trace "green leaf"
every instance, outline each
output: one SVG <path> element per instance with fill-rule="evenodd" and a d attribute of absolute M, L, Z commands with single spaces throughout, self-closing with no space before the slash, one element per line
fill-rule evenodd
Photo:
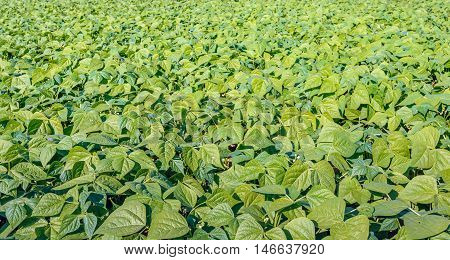
<path fill-rule="evenodd" d="M 386 142 L 382 139 L 378 139 L 373 143 L 372 148 L 372 154 L 374 166 L 375 165 L 383 168 L 387 168 L 390 164 L 391 154 L 389 150 Z"/>
<path fill-rule="evenodd" d="M 32 74 L 32 84 L 35 84 L 45 79 L 46 77 L 46 71 L 43 69 L 39 67 L 35 69 Z"/>
<path fill-rule="evenodd" d="M 27 162 L 21 162 L 23 163 L 19 163 L 12 168 L 11 170 L 12 174 L 20 179 L 26 178 L 24 179 L 35 181 L 39 181 L 47 179 L 47 175 L 42 169 L 37 166 Z"/>
<path fill-rule="evenodd" d="M 39 157 L 41 162 L 44 167 L 48 166 L 47 165 L 56 153 L 56 147 L 52 146 L 42 147 L 41 149 Z"/>
<path fill-rule="evenodd" d="M 141 150 L 137 150 L 129 154 L 129 158 L 140 165 L 141 169 L 156 170 L 157 168 L 152 159 L 148 156 L 147 156 L 145 152 Z"/>
<path fill-rule="evenodd" d="M 263 228 L 261 226 L 253 217 L 250 216 L 244 220 L 240 223 L 236 233 L 235 238 L 237 240 L 260 240 L 263 238 L 264 232 Z"/>
<path fill-rule="evenodd" d="M 217 167 L 222 168 L 222 164 L 220 158 L 220 154 L 217 145 L 213 144 L 204 144 L 200 149 L 200 158 L 207 164 L 211 164 Z"/>
<path fill-rule="evenodd" d="M 79 146 L 76 146 L 71 149 L 70 150 L 68 155 L 67 156 L 66 163 L 64 168 L 65 170 L 69 170 L 72 169 L 74 164 L 80 161 L 86 161 L 90 159 L 91 158 L 91 154 L 84 148 Z"/>
<path fill-rule="evenodd" d="M 407 239 L 424 239 L 433 236 L 437 235 L 446 230 L 450 224 L 450 220 L 447 218 L 442 216 L 432 215 L 418 216 L 413 213 L 408 213 L 403 217 L 405 225 Z"/>
<path fill-rule="evenodd" d="M 310 220 L 304 217 L 300 217 L 292 220 L 288 223 L 287 222 L 286 226 L 283 228 L 288 231 L 292 238 L 292 239 L 297 240 L 314 240 L 315 238 L 315 230 L 314 223 Z"/>
<path fill-rule="evenodd" d="M 445 172 L 449 170 L 450 170 L 450 164 L 448 163 L 450 160 L 450 151 L 442 149 L 435 149 L 431 151 L 431 155 L 434 159 L 434 163 L 432 168 L 428 170 L 424 171 L 426 175 L 430 175 L 435 177 L 437 178 L 442 177 L 440 176 L 445 177 Z"/>
<path fill-rule="evenodd" d="M 219 227 L 229 225 L 234 219 L 234 214 L 230 206 L 226 203 L 221 203 L 213 208 L 212 210 L 208 212 L 207 216 L 205 217 L 204 221 L 208 223 L 208 225 L 215 227 Z"/>
<path fill-rule="evenodd" d="M 231 167 L 227 170 L 219 174 L 220 178 L 221 181 L 226 184 L 241 183 L 243 183 L 247 181 L 258 179 L 258 178 L 263 171 L 264 173 L 264 168 L 262 165 L 262 172 L 261 169 L 257 163 L 251 163 L 255 161 L 250 161 L 245 167 L 241 166 L 238 164 L 236 164 Z"/>
<path fill-rule="evenodd" d="M 188 147 L 184 148 L 183 147 L 183 152 L 182 154 L 183 160 L 186 164 L 191 170 L 191 171 L 195 171 L 198 169 L 199 165 L 198 161 L 200 158 L 199 152 L 194 148 Z"/>
<path fill-rule="evenodd" d="M 315 74 L 311 75 L 307 78 L 305 83 L 304 84 L 304 90 L 307 90 L 315 88 L 320 86 L 322 82 L 322 80 L 320 74 Z"/>
<path fill-rule="evenodd" d="M 363 189 L 356 178 L 346 177 L 339 183 L 339 196 L 347 201 L 352 204 L 358 202 L 359 204 L 363 204 L 367 202 L 370 198 L 371 197 L 371 193 L 367 190 Z"/>
<path fill-rule="evenodd" d="M 352 103 L 354 104 L 354 108 L 358 108 L 361 104 L 369 104 L 370 100 L 369 99 L 369 94 L 366 87 L 364 85 L 360 84 L 358 84 L 355 88 L 351 97 L 352 97 Z"/>
<path fill-rule="evenodd" d="M 176 153 L 175 148 L 172 143 L 168 142 L 158 142 L 160 143 L 152 144 L 150 146 L 151 150 L 153 151 L 162 163 L 166 169 L 169 167 L 169 162 L 172 160 Z"/>
<path fill-rule="evenodd" d="M 291 186 L 301 191 L 306 190 L 312 183 L 312 178 L 313 176 L 307 164 L 300 163 L 302 162 L 300 161 L 296 161 L 286 172 L 283 179 L 282 184 L 283 186 L 287 187 Z"/>
<path fill-rule="evenodd" d="M 265 148 L 273 144 L 272 143 L 268 138 L 268 135 L 267 130 L 262 127 L 256 125 L 248 130 L 245 134 L 243 142 L 246 145 L 251 146 L 258 150 L 261 149 Z"/>
<path fill-rule="evenodd" d="M 263 78 L 254 78 L 252 81 L 251 85 L 253 93 L 254 93 L 259 96 L 262 97 L 266 94 L 267 90 L 266 83 Z"/>
<path fill-rule="evenodd" d="M 368 189 L 368 190 L 380 193 L 387 194 L 391 192 L 395 186 L 384 183 L 374 181 L 369 183 L 364 184 L 364 188 Z"/>
<path fill-rule="evenodd" d="M 83 218 L 83 222 L 84 230 L 88 237 L 90 238 L 94 235 L 95 229 L 97 225 L 98 220 L 96 216 L 94 214 L 90 213 L 86 213 L 85 217 L 84 215 Z"/>
<path fill-rule="evenodd" d="M 83 175 L 74 179 L 67 181 L 60 185 L 53 188 L 55 191 L 68 189 L 73 187 L 77 185 L 80 185 L 94 182 L 96 177 L 95 176 L 94 174 L 86 174 L 88 175 Z"/>
<path fill-rule="evenodd" d="M 391 200 L 389 201 L 384 201 L 375 205 L 374 208 L 373 216 L 394 216 L 398 214 L 409 207 L 410 206 L 406 203 L 400 200 Z"/>
<path fill-rule="evenodd" d="M 254 192 L 264 194 L 282 195 L 286 194 L 286 192 L 284 186 L 272 184 L 274 185 L 266 185 L 264 186 L 253 190 Z"/>
<path fill-rule="evenodd" d="M 318 206 L 313 208 L 308 216 L 308 218 L 317 222 L 319 227 L 320 228 L 325 229 L 329 228 L 335 224 L 340 223 L 344 220 L 345 202 L 342 198 L 332 198 L 327 200 Z"/>
<path fill-rule="evenodd" d="M 17 88 L 21 90 L 23 90 L 31 86 L 31 82 L 30 78 L 27 74 L 23 74 L 23 75 L 16 77 L 12 78 L 11 83 L 11 87 L 13 87 Z"/>
<path fill-rule="evenodd" d="M 39 201 L 35 208 L 33 210 L 32 214 L 33 216 L 42 217 L 48 217 L 58 215 L 61 211 L 65 203 L 65 198 L 59 195 L 58 195 L 51 193 L 45 193 Z"/>
<path fill-rule="evenodd" d="M 339 87 L 339 82 L 340 78 L 339 75 L 335 74 L 333 74 L 326 78 L 324 79 L 321 86 L 319 94 L 328 93 L 333 93 L 337 91 Z"/>
<path fill-rule="evenodd" d="M 92 110 L 88 112 L 82 111 L 78 111 L 73 117 L 73 128 L 71 133 L 72 135 L 79 132 L 80 133 L 88 133 L 98 131 L 101 129 L 102 123 L 100 116 L 97 111 L 93 110 Z"/>
<path fill-rule="evenodd" d="M 7 219 L 10 226 L 15 228 L 16 227 L 24 221 L 27 217 L 27 212 L 25 206 L 19 203 L 13 203 L 6 208 L 5 213 L 6 219 Z"/>
<path fill-rule="evenodd" d="M 330 232 L 332 239 L 339 240 L 367 240 L 369 235 L 369 220 L 366 216 L 362 215 L 358 215 L 347 220 L 343 223 L 337 223 L 331 227 Z"/>
<path fill-rule="evenodd" d="M 422 176 L 417 176 L 413 178 L 399 194 L 399 198 L 410 201 L 414 203 L 418 203 L 427 204 L 433 202 L 435 197 L 438 193 L 437 183 L 435 178 L 430 176 L 420 175 Z"/>
<path fill-rule="evenodd" d="M 97 133 L 92 133 L 86 138 L 85 142 L 101 145 L 106 146 L 112 146 L 117 145 L 116 141 L 111 137 L 109 135 Z"/>
<path fill-rule="evenodd" d="M 206 203 L 209 207 L 213 208 L 218 205 L 222 203 L 226 203 L 232 207 L 238 203 L 240 203 L 235 199 L 233 198 L 229 192 L 223 189 L 219 188 L 218 188 L 213 191 L 213 192 L 207 199 Z"/>
<path fill-rule="evenodd" d="M 61 224 L 59 231 L 59 238 L 61 238 L 68 234 L 76 231 L 81 226 L 79 217 L 74 215 L 70 215 L 63 218 Z"/>
<path fill-rule="evenodd" d="M 265 231 L 265 235 L 268 239 L 273 240 L 285 240 L 287 239 L 285 234 L 283 230 L 281 228 L 277 227 L 276 227 L 266 232 Z"/>
<path fill-rule="evenodd" d="M 37 119 L 33 119 L 29 122 L 28 127 L 28 133 L 29 135 L 33 135 L 37 133 L 37 132 L 41 126 L 43 122 L 42 120 Z"/>
<path fill-rule="evenodd" d="M 197 196 L 196 192 L 186 185 L 180 182 L 179 182 L 176 187 L 174 193 L 175 198 L 180 201 L 183 205 L 192 208 L 194 208 L 197 203 Z"/>
<path fill-rule="evenodd" d="M 395 155 L 392 160 L 391 164 L 390 165 L 390 169 L 395 172 L 400 174 L 404 174 L 410 166 L 411 165 L 411 161 L 409 158 L 398 155 Z"/>
<path fill-rule="evenodd" d="M 331 118 L 341 118 L 341 115 L 338 102 L 335 99 L 331 98 L 325 98 L 320 104 L 319 109 L 320 107 L 320 112 L 323 114 L 331 116 Z"/>
<path fill-rule="evenodd" d="M 124 176 L 132 170 L 135 165 L 135 162 L 128 158 L 120 156 L 116 157 L 113 157 L 112 160 L 112 165 L 114 170 L 121 173 L 121 176 Z"/>
<path fill-rule="evenodd" d="M 110 235 L 119 236 L 125 236 L 133 234 L 138 232 L 145 227 L 146 223 L 146 210 L 145 206 L 141 203 L 137 201 L 129 201 L 131 202 L 126 202 L 121 206 L 111 213 L 105 221 L 101 225 L 97 230 L 96 234 Z"/>
<path fill-rule="evenodd" d="M 321 185 L 322 185 L 329 190 L 334 193 L 336 187 L 335 176 L 334 170 L 330 163 L 326 161 L 320 161 L 315 165 L 315 169 L 317 173 Z"/>
<path fill-rule="evenodd" d="M 199 58 L 197 61 L 197 66 L 199 66 L 209 62 L 211 59 L 211 55 L 204 55 L 200 57 Z"/>
<path fill-rule="evenodd" d="M 340 154 L 344 157 L 348 157 L 352 156 L 355 152 L 357 147 L 353 141 L 348 133 L 344 131 L 336 131 L 334 135 L 333 144 L 334 149 Z"/>
<path fill-rule="evenodd" d="M 431 150 L 435 148 L 439 140 L 440 135 L 437 129 L 431 126 L 427 126 L 410 137 L 411 143 L 411 165 L 415 167 L 422 168 L 431 168 L 434 163 L 434 157 L 431 153 Z"/>
<path fill-rule="evenodd" d="M 320 186 L 314 186 L 314 187 L 310 189 L 306 196 L 306 198 L 311 208 L 313 208 L 320 205 L 321 204 L 325 201 L 336 197 L 333 192 L 327 189 Z"/>
<path fill-rule="evenodd" d="M 369 123 L 369 124 L 372 123 L 376 124 L 378 127 L 383 128 L 386 124 L 388 121 L 387 114 L 383 112 L 377 112 L 370 118 Z"/>
<path fill-rule="evenodd" d="M 189 228 L 185 218 L 175 211 L 171 209 L 166 208 L 156 213 L 152 214 L 152 221 L 148 231 L 148 239 L 155 239 L 159 240 L 166 239 L 173 239 L 184 235 L 189 232 Z"/>
<path fill-rule="evenodd" d="M 0 155 L 2 156 L 6 154 L 11 146 L 13 146 L 13 143 L 10 142 L 5 140 L 0 139 Z M 3 159 L 0 160 L 3 161 Z"/>

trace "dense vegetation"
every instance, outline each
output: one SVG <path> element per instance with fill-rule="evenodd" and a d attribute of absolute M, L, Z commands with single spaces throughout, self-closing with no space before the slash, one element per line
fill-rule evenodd
<path fill-rule="evenodd" d="M 190 0 L 181 1 L 167 0 L 46 0 L 0 1 L 0 238 L 15 239 L 393 239 L 449 239 L 450 189 L 449 113 L 450 95 L 449 2 L 437 0 L 339 0 L 268 1 Z"/>

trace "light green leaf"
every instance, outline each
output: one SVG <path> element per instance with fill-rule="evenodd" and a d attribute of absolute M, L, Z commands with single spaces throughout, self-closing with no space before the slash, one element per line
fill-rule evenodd
<path fill-rule="evenodd" d="M 411 165 L 415 167 L 422 168 L 430 168 L 433 166 L 435 158 L 431 153 L 431 150 L 435 148 L 439 140 L 440 135 L 437 129 L 431 126 L 427 126 L 410 137 L 411 143 Z"/>
<path fill-rule="evenodd" d="M 196 192 L 186 185 L 180 182 L 179 182 L 176 187 L 174 193 L 175 198 L 180 201 L 182 205 L 192 208 L 197 204 L 197 196 Z"/>
<path fill-rule="evenodd" d="M 318 206 L 329 199 L 336 198 L 336 197 L 333 192 L 327 189 L 320 186 L 315 186 L 310 189 L 306 195 L 306 198 L 311 208 L 314 208 Z"/>
<path fill-rule="evenodd" d="M 175 148 L 171 142 L 160 142 L 153 144 L 149 145 L 151 150 L 153 151 L 162 163 L 165 169 L 166 167 L 166 170 L 169 166 L 169 162 L 172 160 L 176 153 Z"/>
<path fill-rule="evenodd" d="M 60 185 L 53 188 L 53 190 L 57 191 L 71 188 L 77 185 L 85 184 L 94 182 L 96 177 L 95 176 L 94 174 L 86 174 L 88 175 L 83 175 L 74 179 L 67 181 Z"/>
<path fill-rule="evenodd" d="M 68 234 L 73 232 L 77 230 L 81 226 L 79 217 L 74 215 L 70 215 L 65 217 L 64 217 L 61 222 L 61 225 L 59 231 L 59 238 L 61 238 Z"/>
<path fill-rule="evenodd" d="M 288 231 L 293 239 L 296 240 L 314 240 L 315 238 L 315 230 L 314 223 L 310 220 L 304 217 L 300 217 L 292 220 L 283 228 Z"/>
<path fill-rule="evenodd" d="M 262 127 L 258 126 L 253 126 L 255 127 L 250 128 L 245 134 L 243 143 L 248 146 L 252 146 L 256 149 L 262 149 L 272 145 L 272 142 L 268 139 L 268 135 L 267 130 Z"/>
<path fill-rule="evenodd" d="M 141 203 L 137 201 L 130 201 L 124 203 L 124 204 L 111 213 L 108 217 L 98 229 L 95 234 L 111 235 L 120 236 L 125 236 L 133 234 L 139 232 L 146 224 L 146 210 L 145 206 Z"/>
<path fill-rule="evenodd" d="M 60 213 L 65 203 L 65 198 L 62 196 L 51 193 L 47 193 L 43 195 L 43 196 L 39 201 L 35 208 L 33 210 L 32 215 L 34 216 L 41 217 L 45 217 L 54 216 Z"/>
<path fill-rule="evenodd" d="M 20 179 L 26 178 L 27 180 L 38 181 L 47 179 L 47 174 L 39 167 L 30 163 L 26 162 L 21 162 L 14 166 L 11 170 L 12 174 Z"/>
<path fill-rule="evenodd" d="M 226 203 L 221 203 L 208 212 L 204 220 L 208 223 L 208 225 L 215 227 L 218 227 L 225 226 L 231 223 L 234 219 L 234 214 L 230 206 Z"/>
<path fill-rule="evenodd" d="M 375 192 L 387 194 L 391 192 L 393 190 L 394 186 L 389 184 L 378 182 L 372 181 L 374 182 L 371 182 L 364 184 L 364 188 Z"/>
<path fill-rule="evenodd" d="M 184 148 L 183 147 L 183 152 L 182 154 L 183 160 L 186 164 L 191 170 L 191 171 L 195 171 L 198 169 L 199 165 L 198 161 L 200 158 L 199 152 L 194 148 L 188 147 Z"/>
<path fill-rule="evenodd" d="M 286 192 L 284 187 L 280 185 L 276 185 L 275 184 L 271 185 L 266 185 L 264 186 L 253 190 L 254 192 L 264 194 L 265 194 L 284 195 Z"/>
<path fill-rule="evenodd" d="M 140 165 L 141 169 L 143 169 L 156 170 L 157 168 L 154 163 L 152 159 L 142 150 L 137 150 L 129 154 L 129 158 Z"/>
<path fill-rule="evenodd" d="M 235 239 L 238 240 L 260 240 L 263 238 L 264 232 L 263 228 L 261 226 L 254 218 L 250 216 L 244 220 L 240 223 L 236 233 Z"/>
<path fill-rule="evenodd" d="M 325 161 L 319 161 L 315 166 L 316 172 L 318 176 L 321 185 L 328 189 L 332 192 L 334 193 L 336 186 L 335 175 L 333 167 L 331 166 L 329 162 Z"/>
<path fill-rule="evenodd" d="M 90 213 L 88 213 L 84 216 L 83 217 L 83 222 L 84 230 L 88 237 L 90 238 L 94 235 L 95 229 L 97 225 L 97 218 L 94 214 Z"/>
<path fill-rule="evenodd" d="M 325 229 L 329 228 L 335 224 L 340 223 L 344 220 L 345 202 L 342 198 L 332 198 L 327 200 L 318 206 L 313 208 L 308 216 L 308 218 L 317 222 L 319 227 L 320 228 Z"/>
<path fill-rule="evenodd" d="M 112 165 L 114 170 L 121 173 L 121 176 L 125 176 L 128 173 L 134 168 L 135 164 L 136 163 L 132 160 L 128 158 L 122 156 L 118 156 L 116 157 L 112 157 Z"/>
<path fill-rule="evenodd" d="M 374 165 L 381 167 L 386 168 L 390 165 L 390 160 L 392 156 L 388 148 L 387 143 L 383 139 L 379 138 L 380 139 L 376 139 L 372 146 L 372 153 L 373 161 Z"/>
<path fill-rule="evenodd" d="M 156 213 L 152 214 L 152 221 L 148 231 L 148 239 L 155 239 L 159 240 L 166 239 L 173 239 L 184 235 L 189 232 L 189 228 L 185 218 L 175 211 L 167 208 L 164 209 Z"/>
<path fill-rule="evenodd" d="M 357 147 L 355 143 L 352 140 L 350 134 L 343 130 L 337 130 L 334 132 L 333 145 L 334 149 L 344 157 L 348 157 L 352 156 L 355 152 Z"/>
<path fill-rule="evenodd" d="M 263 78 L 254 78 L 252 81 L 251 85 L 253 93 L 254 93 L 259 96 L 262 97 L 266 94 L 267 90 L 266 83 Z"/>
<path fill-rule="evenodd" d="M 408 239 L 424 239 L 433 236 L 437 235 L 446 230 L 450 224 L 450 220 L 447 218 L 442 216 L 432 215 L 418 216 L 413 213 L 408 213 L 403 217 L 405 225 L 406 231 L 406 235 Z"/>
<path fill-rule="evenodd" d="M 98 131 L 100 130 L 102 125 L 102 121 L 98 112 L 94 110 L 92 110 L 88 112 L 83 111 L 79 111 L 73 115 L 73 128 L 71 133 L 72 135 L 79 132 L 82 133 L 88 133 Z"/>
<path fill-rule="evenodd" d="M 41 162 L 44 167 L 48 166 L 47 165 L 56 153 L 56 147 L 54 146 L 49 146 L 41 148 L 39 157 Z"/>
<path fill-rule="evenodd" d="M 311 75 L 307 78 L 305 83 L 304 84 L 304 90 L 307 90 L 312 89 L 318 87 L 322 84 L 322 80 L 320 74 L 315 74 Z"/>
<path fill-rule="evenodd" d="M 91 154 L 84 148 L 80 146 L 75 146 L 70 150 L 68 155 L 67 156 L 66 163 L 64 168 L 65 170 L 69 170 L 72 169 L 73 165 L 78 162 L 81 161 L 86 161 L 90 159 L 91 158 Z"/>
<path fill-rule="evenodd" d="M 200 149 L 200 156 L 203 161 L 207 164 L 211 164 L 217 167 L 222 168 L 222 164 L 220 158 L 220 154 L 217 145 L 213 144 L 204 144 Z"/>
<path fill-rule="evenodd" d="M 369 104 L 370 102 L 369 98 L 369 94 L 366 87 L 363 85 L 362 84 L 358 84 L 355 88 L 352 95 L 352 101 L 354 104 L 355 105 L 354 108 L 358 108 L 361 104 Z"/>
<path fill-rule="evenodd" d="M 13 203 L 7 207 L 5 211 L 5 215 L 8 222 L 10 226 L 15 228 L 16 227 L 24 221 L 27 217 L 27 212 L 25 206 L 19 203 Z"/>
<path fill-rule="evenodd" d="M 276 227 L 266 232 L 265 233 L 265 237 L 266 237 L 271 240 L 285 240 L 287 239 L 285 234 L 283 230 L 281 228 L 277 227 Z"/>
<path fill-rule="evenodd" d="M 374 208 L 373 216 L 394 216 L 398 214 L 409 207 L 410 206 L 406 203 L 400 200 L 391 200 L 389 201 L 384 201 L 375 205 Z"/>
<path fill-rule="evenodd" d="M 116 141 L 110 136 L 105 134 L 96 133 L 92 133 L 86 138 L 85 142 L 96 144 L 104 146 L 112 146 L 117 145 Z"/>
<path fill-rule="evenodd" d="M 332 238 L 338 240 L 367 240 L 369 235 L 369 220 L 366 216 L 362 215 L 358 215 L 349 219 L 343 223 L 337 223 L 331 227 L 330 232 Z"/>
<path fill-rule="evenodd" d="M 437 183 L 435 178 L 430 176 L 421 175 L 413 178 L 399 194 L 399 198 L 410 201 L 414 203 L 421 203 L 425 204 L 433 202 L 435 197 L 438 193 Z"/>

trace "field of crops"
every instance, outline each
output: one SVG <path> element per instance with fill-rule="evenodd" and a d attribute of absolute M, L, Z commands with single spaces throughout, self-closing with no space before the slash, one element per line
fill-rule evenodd
<path fill-rule="evenodd" d="M 448 108 L 450 103 L 450 2 L 446 0 L 305 0 L 301 1 L 229 0 L 110 0 L 0 0 L 0 239 L 375 239 L 450 239 L 450 124 Z"/>

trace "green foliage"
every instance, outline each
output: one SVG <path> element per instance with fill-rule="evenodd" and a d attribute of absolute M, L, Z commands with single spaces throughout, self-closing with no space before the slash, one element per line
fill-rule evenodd
<path fill-rule="evenodd" d="M 450 101 L 450 62 L 448 22 L 449 6 L 437 0 L 385 1 L 274 0 L 236 1 L 201 0 L 174 1 L 38 0 L 0 1 L 0 207 L 0 239 L 436 239 L 449 237 L 450 195 L 449 107 Z"/>

